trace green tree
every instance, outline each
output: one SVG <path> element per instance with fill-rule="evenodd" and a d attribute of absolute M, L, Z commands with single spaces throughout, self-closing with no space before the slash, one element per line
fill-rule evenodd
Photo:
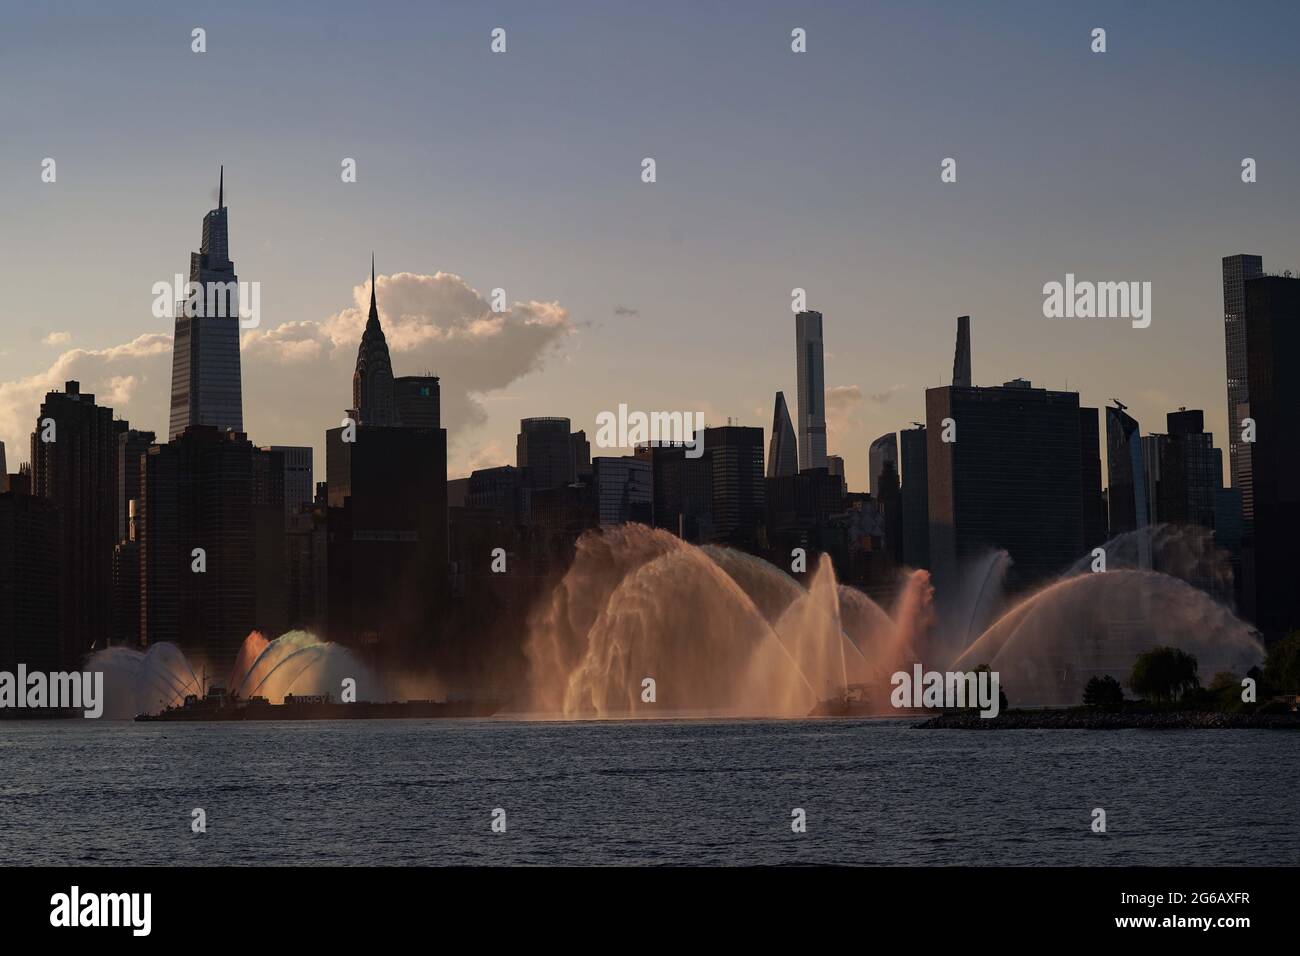
<path fill-rule="evenodd" d="M 1133 691 L 1143 697 L 1160 702 L 1171 701 L 1199 686 L 1198 663 L 1195 657 L 1179 649 L 1167 647 L 1158 647 L 1139 656 L 1136 661 L 1128 682 Z"/>
<path fill-rule="evenodd" d="M 1300 694 L 1300 630 L 1270 646 L 1263 668 L 1265 681 L 1270 692 L 1274 694 Z"/>
<path fill-rule="evenodd" d="M 1123 690 L 1120 682 L 1110 675 L 1092 677 L 1087 683 L 1084 690 L 1083 699 L 1084 704 L 1091 707 L 1112 707 L 1120 705 L 1124 702 Z"/>

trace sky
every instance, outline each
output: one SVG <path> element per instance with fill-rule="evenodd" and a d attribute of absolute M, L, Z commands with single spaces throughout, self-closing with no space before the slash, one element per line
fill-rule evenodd
<path fill-rule="evenodd" d="M 1220 258 L 1234 253 L 1262 254 L 1266 271 L 1300 270 L 1300 124 L 1295 123 L 1300 7 L 1289 3 L 530 3 L 158 3 L 22 5 L 6 11 L 0 45 L 0 278 L 8 295 L 7 334 L 0 338 L 0 438 L 16 471 L 45 391 L 73 377 L 135 426 L 166 433 L 172 322 L 152 316 L 153 285 L 187 269 L 224 163 L 231 253 L 241 280 L 261 283 L 261 325 L 243 336 L 244 420 L 255 444 L 315 446 L 317 479 L 324 479 L 323 440 L 351 402 L 351 375 L 376 253 L 379 303 L 396 373 L 441 375 L 452 478 L 481 466 L 512 463 L 520 417 L 562 414 L 593 436 L 601 410 L 703 411 L 707 422 L 770 426 L 775 390 L 797 411 L 792 288 L 824 315 L 830 452 L 845 457 L 850 488 L 866 491 L 868 443 L 924 417 L 924 388 L 950 383 L 956 315 L 971 314 L 975 385 L 1015 379 L 1079 391 L 1086 406 L 1122 399 L 1147 433 L 1163 431 L 1166 412 L 1201 407 L 1220 445 L 1226 423 Z M 1086 280 L 1151 282 L 1152 324 L 1043 317 L 1043 286 L 1069 273 Z M 487 308 L 496 287 L 512 306 L 502 315 Z M 807 53 L 791 52 L 792 29 L 806 29 Z M 957 182 L 940 182 L 943 159 L 956 159 Z M 1241 182 L 1244 157 L 1257 160 L 1257 182 Z M 506 53 L 491 52 L 491 30 L 506 30 Z M 655 158 L 657 182 L 641 182 L 643 158 Z M 343 159 L 356 159 L 357 182 L 342 182 Z M 1091 52 L 1095 27 L 1106 29 L 1106 52 Z M 206 30 L 206 53 L 191 51 L 194 28 Z M 55 159 L 56 181 L 42 182 L 43 159 Z"/>

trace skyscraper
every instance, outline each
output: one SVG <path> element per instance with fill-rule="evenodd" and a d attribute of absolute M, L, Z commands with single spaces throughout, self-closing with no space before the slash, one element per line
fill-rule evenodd
<path fill-rule="evenodd" d="M 794 429 L 782 391 L 777 391 L 775 397 L 773 421 L 769 446 L 767 478 L 794 476 L 798 471 L 798 451 Z"/>
<path fill-rule="evenodd" d="M 799 468 L 803 469 L 815 467 L 826 467 L 826 424 L 824 402 L 825 391 L 823 341 L 823 318 L 820 312 L 807 311 L 796 314 L 796 351 L 798 382 L 798 417 Z"/>
<path fill-rule="evenodd" d="M 174 340 L 169 438 L 176 438 L 192 425 L 212 425 L 221 430 L 243 431 L 239 330 L 238 279 L 228 253 L 227 211 L 224 205 L 224 173 L 222 169 L 218 206 L 204 217 L 200 252 L 191 253 L 189 281 L 197 286 L 198 292 L 177 305 Z"/>
<path fill-rule="evenodd" d="M 440 380 L 438 376 L 427 375 L 423 376 L 403 376 L 394 378 L 394 413 L 397 423 L 406 427 L 440 428 Z"/>
<path fill-rule="evenodd" d="M 286 520 L 313 502 L 315 487 L 313 479 L 313 448 L 309 446 L 280 446 L 264 446 L 260 451 L 281 454 L 283 462 L 283 477 L 282 482 L 284 510 Z"/>
<path fill-rule="evenodd" d="M 1080 407 L 1081 501 L 1084 551 L 1089 552 L 1106 541 L 1107 522 L 1101 483 L 1099 415 L 1096 408 Z"/>
<path fill-rule="evenodd" d="M 956 387 L 971 387 L 972 379 L 970 325 L 970 316 L 958 316 L 957 323 L 957 332 L 952 381 L 952 385 Z"/>
<path fill-rule="evenodd" d="M 372 284 L 368 319 L 359 346 L 353 381 L 353 416 L 358 424 L 388 426 L 397 424 L 394 408 L 394 380 L 389 352 L 377 309 L 374 260 L 372 254 Z"/>
<path fill-rule="evenodd" d="M 1228 416 L 1228 439 L 1230 484 L 1242 492 L 1243 520 L 1247 530 L 1253 519 L 1253 499 L 1250 479 L 1251 469 L 1251 446 L 1241 440 L 1242 420 L 1251 416 L 1249 405 L 1248 345 L 1245 306 L 1245 282 L 1263 275 L 1262 256 L 1239 254 L 1225 257 L 1222 261 Z"/>
<path fill-rule="evenodd" d="M 903 562 L 912 568 L 928 568 L 930 564 L 929 537 L 928 480 L 926 436 L 925 425 L 901 431 L 902 481 L 901 493 L 902 514 Z"/>
<path fill-rule="evenodd" d="M 711 512 L 716 540 L 742 547 L 753 547 L 758 543 L 766 521 L 766 502 L 763 463 L 763 431 L 760 427 L 725 426 L 704 429 L 705 451 L 710 460 L 712 491 Z"/>
<path fill-rule="evenodd" d="M 1221 454 L 1213 446 L 1213 435 L 1204 431 L 1204 416 L 1201 410 L 1181 409 L 1167 414 L 1167 434 L 1156 437 L 1158 476 L 1156 487 L 1156 515 L 1160 524 L 1193 525 L 1214 529 L 1216 492 L 1222 487 Z"/>
<path fill-rule="evenodd" d="M 892 465 L 896 476 L 898 472 L 898 449 L 896 433 L 890 432 L 875 439 L 869 447 L 869 491 L 874 496 L 878 496 L 880 488 L 880 476 L 887 462 Z"/>
<path fill-rule="evenodd" d="M 1149 522 L 1147 472 L 1138 422 L 1126 413 L 1126 407 L 1117 403 L 1115 407 L 1106 407 L 1109 521 L 1109 536 L 1113 537 L 1147 526 Z"/>
<path fill-rule="evenodd" d="M 447 588 L 448 549 L 447 466 L 446 431 L 440 427 L 399 423 L 391 363 L 377 308 L 373 259 L 370 312 L 359 348 L 353 379 L 353 416 L 358 424 L 349 439 L 342 427 L 326 431 L 327 510 L 327 627 L 332 640 L 370 647 L 376 653 L 401 658 L 426 652 L 436 641 L 439 609 Z M 407 416 L 418 422 L 429 422 L 435 413 L 436 378 L 424 376 L 404 380 L 401 400 Z M 565 450 L 569 449 L 566 421 Z"/>
<path fill-rule="evenodd" d="M 571 484 L 577 479 L 574 442 L 571 436 L 569 419 L 558 417 L 535 417 L 522 420 L 517 438 L 517 468 L 529 469 L 525 476 L 526 486 L 536 490 L 544 490 Z"/>
<path fill-rule="evenodd" d="M 684 444 L 659 442 L 636 446 L 635 456 L 651 463 L 652 517 L 654 526 L 666 529 L 686 540 L 697 541 L 712 532 L 709 515 L 712 505 L 711 495 L 710 456 L 705 454 L 695 458 L 687 457 Z"/>
<path fill-rule="evenodd" d="M 978 388 L 945 387 L 926 389 L 930 541 L 931 568 L 939 591 L 952 593 L 961 562 L 996 548 L 1006 549 L 1013 562 L 1007 578 L 1013 589 L 1035 584 L 1065 568 L 1081 555 L 1083 538 L 1080 413 L 1077 393 L 1049 391 L 1019 379 L 1000 387 Z"/>
<path fill-rule="evenodd" d="M 67 381 L 64 392 L 47 392 L 31 437 L 32 495 L 52 500 L 59 510 L 61 595 L 58 605 L 50 609 L 50 616 L 60 621 L 62 663 L 69 668 L 79 666 L 81 657 L 93 647 L 106 647 L 111 632 L 112 576 L 113 549 L 117 539 L 117 494 L 118 432 L 111 408 L 97 406 L 94 395 L 80 392 L 79 382 Z"/>
<path fill-rule="evenodd" d="M 141 490 L 137 508 L 139 551 L 141 637 L 144 643 L 174 642 L 208 666 L 208 675 L 216 684 L 224 683 L 244 640 L 256 625 L 256 595 L 259 584 L 282 589 L 283 580 L 258 582 L 255 543 L 253 447 L 242 433 L 219 430 L 211 426 L 194 426 L 167 444 L 150 446 L 141 463 Z"/>
<path fill-rule="evenodd" d="M 652 521 L 651 461 L 639 456 L 600 456 L 592 460 L 599 523 L 603 526 L 619 525 L 632 521 L 648 524 Z"/>
<path fill-rule="evenodd" d="M 1254 505 L 1254 523 L 1245 529 L 1253 584 L 1255 622 L 1270 642 L 1300 627 L 1300 591 L 1295 582 L 1295 549 L 1300 537 L 1300 382 L 1294 371 L 1300 360 L 1300 279 L 1280 276 L 1263 276 L 1246 281 L 1245 288 L 1250 411 L 1256 423 L 1256 438 L 1250 458 L 1250 484 Z"/>
<path fill-rule="evenodd" d="M 827 462 L 828 473 L 834 478 L 838 479 L 841 496 L 847 495 L 848 491 L 844 460 L 841 456 L 835 455 L 827 455 Z"/>
<path fill-rule="evenodd" d="M 53 500 L 28 494 L 16 479 L 11 490 L 0 494 L 0 670 L 12 674 L 21 662 L 31 671 L 55 671 L 65 666 L 58 629 L 51 627 L 52 609 L 59 608 L 62 583 L 66 578 L 63 566 L 60 527 L 60 510 Z"/>
<path fill-rule="evenodd" d="M 140 490 L 140 459 L 154 442 L 156 437 L 154 432 L 125 428 L 119 430 L 117 437 L 118 443 L 118 479 L 116 540 L 120 542 L 128 539 L 130 502 L 139 498 Z"/>

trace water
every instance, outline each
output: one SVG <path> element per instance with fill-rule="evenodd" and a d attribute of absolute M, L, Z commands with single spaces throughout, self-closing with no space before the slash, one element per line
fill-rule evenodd
<path fill-rule="evenodd" d="M 168 725 L 81 720 L 0 723 L 0 858 L 9 864 L 358 865 L 523 864 L 676 864 L 1179 865 L 1300 863 L 1300 831 L 1294 820 L 1294 781 L 1300 777 L 1300 738 L 1282 731 L 919 731 L 908 721 L 648 721 L 532 722 L 494 721 L 381 721 Z M 1108 833 L 1090 833 L 1092 808 L 1107 810 Z M 206 809 L 208 833 L 191 833 L 191 809 Z M 807 833 L 791 832 L 791 809 L 807 810 Z M 490 832 L 491 812 L 506 809 L 507 833 Z"/>

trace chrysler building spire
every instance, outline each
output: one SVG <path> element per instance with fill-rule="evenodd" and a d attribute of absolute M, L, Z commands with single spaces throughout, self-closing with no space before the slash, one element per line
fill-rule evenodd
<path fill-rule="evenodd" d="M 359 424 L 374 425 L 395 425 L 393 376 L 390 356 L 377 309 L 375 264 L 372 252 L 372 276 L 370 309 L 359 347 L 353 379 L 353 410 Z"/>

